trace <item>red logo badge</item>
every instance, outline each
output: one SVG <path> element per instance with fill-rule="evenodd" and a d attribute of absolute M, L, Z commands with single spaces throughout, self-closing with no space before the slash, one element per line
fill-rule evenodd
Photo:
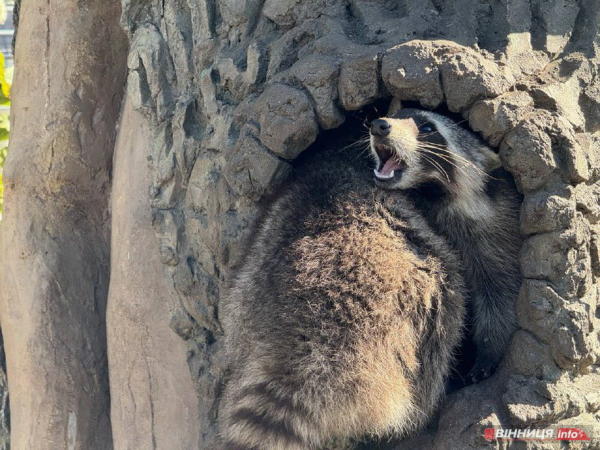
<path fill-rule="evenodd" d="M 495 430 L 492 428 L 487 428 L 489 429 L 485 429 L 484 436 L 485 439 L 488 440 L 493 440 L 495 436 Z"/>

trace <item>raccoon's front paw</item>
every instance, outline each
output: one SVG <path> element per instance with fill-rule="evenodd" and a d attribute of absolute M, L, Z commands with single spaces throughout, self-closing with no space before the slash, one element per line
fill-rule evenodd
<path fill-rule="evenodd" d="M 488 378 L 494 374 L 499 364 L 500 360 L 501 359 L 488 356 L 484 356 L 478 355 L 475 362 L 474 366 L 469 373 L 467 377 L 466 384 L 473 384 Z"/>

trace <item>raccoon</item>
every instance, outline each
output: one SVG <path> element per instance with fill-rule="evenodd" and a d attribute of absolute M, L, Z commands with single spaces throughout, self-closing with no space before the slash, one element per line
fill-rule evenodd
<path fill-rule="evenodd" d="M 510 268 L 515 229 L 501 230 L 496 216 L 514 217 L 514 198 L 502 192 L 510 187 L 499 175 L 498 155 L 445 117 L 419 110 L 401 110 L 396 117 L 374 120 L 370 135 L 372 157 L 376 160 L 375 178 L 343 158 L 323 158 L 306 168 L 271 205 L 242 264 L 221 303 L 220 315 L 225 335 L 225 348 L 229 373 L 219 412 L 219 426 L 224 449 L 317 449 L 350 437 L 408 435 L 424 426 L 443 397 L 446 380 L 462 337 L 467 295 L 474 305 L 478 359 L 472 375 L 475 380 L 489 375 L 500 359 L 508 338 L 514 327 L 515 276 Z M 488 279 L 505 275 L 513 281 Z"/>
<path fill-rule="evenodd" d="M 518 221 L 521 198 L 510 175 L 502 169 L 498 155 L 475 135 L 459 126 L 447 117 L 431 112 L 405 108 L 392 117 L 374 120 L 370 132 L 372 155 L 376 162 L 375 176 L 377 186 L 389 190 L 402 190 L 412 199 L 417 209 L 423 213 L 430 226 L 447 240 L 460 257 L 462 274 L 467 286 L 474 340 L 477 350 L 475 363 L 469 375 L 470 381 L 475 382 L 490 376 L 501 360 L 516 327 L 515 302 L 521 282 L 518 254 L 522 244 Z"/>

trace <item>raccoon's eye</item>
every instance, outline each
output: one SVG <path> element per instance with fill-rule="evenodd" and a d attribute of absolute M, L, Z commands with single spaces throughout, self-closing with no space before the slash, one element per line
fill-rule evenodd
<path fill-rule="evenodd" d="M 430 133 L 435 131 L 435 128 L 433 124 L 427 123 L 425 124 L 424 124 L 419 127 L 419 131 L 422 133 Z"/>

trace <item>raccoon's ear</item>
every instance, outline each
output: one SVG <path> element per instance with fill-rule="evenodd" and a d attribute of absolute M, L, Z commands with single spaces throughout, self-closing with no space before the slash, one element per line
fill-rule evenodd
<path fill-rule="evenodd" d="M 501 167 L 502 167 L 502 163 L 498 154 L 486 146 L 487 147 L 483 147 L 483 157 L 482 161 L 483 169 L 486 173 L 489 173 Z"/>

